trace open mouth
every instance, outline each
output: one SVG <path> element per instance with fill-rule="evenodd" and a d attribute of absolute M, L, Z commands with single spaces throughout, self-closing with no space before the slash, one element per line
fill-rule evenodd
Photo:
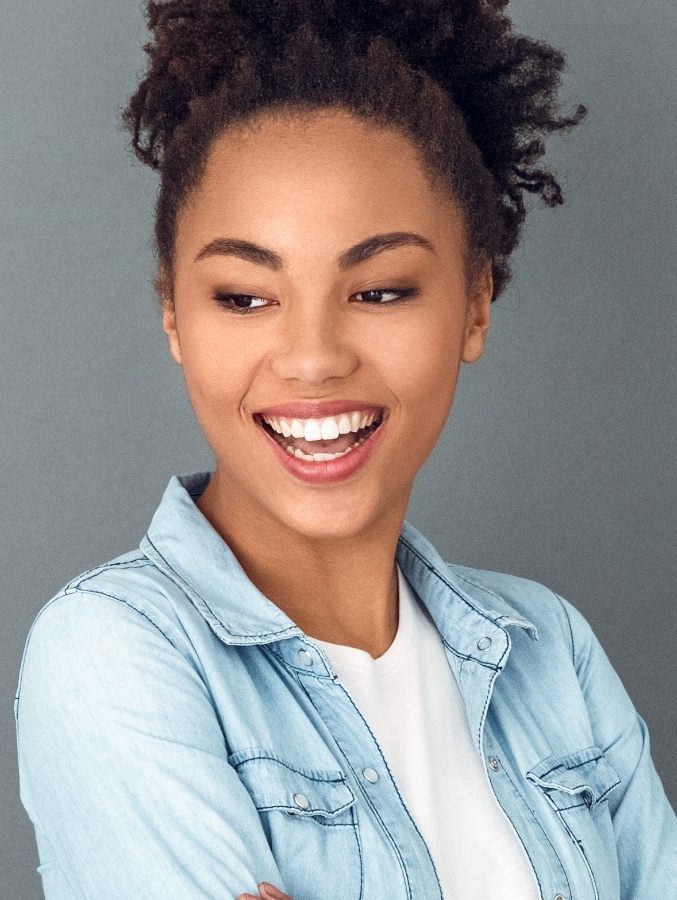
<path fill-rule="evenodd" d="M 254 419 L 277 443 L 291 455 L 307 461 L 326 462 L 345 456 L 353 451 L 367 440 L 383 423 L 387 415 L 387 409 L 376 407 L 369 409 L 350 412 L 321 418 L 291 419 L 255 413 Z"/>

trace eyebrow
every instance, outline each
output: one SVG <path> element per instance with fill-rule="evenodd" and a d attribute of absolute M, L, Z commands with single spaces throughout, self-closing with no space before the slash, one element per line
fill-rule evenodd
<path fill-rule="evenodd" d="M 364 262 L 382 252 L 404 246 L 417 246 L 435 254 L 435 247 L 429 240 L 414 232 L 390 232 L 372 236 L 356 244 L 338 255 L 337 262 L 339 269 L 345 270 Z M 216 255 L 234 256 L 277 271 L 283 268 L 284 264 L 283 258 L 276 252 L 248 241 L 228 238 L 217 238 L 204 246 L 195 258 L 195 262 Z"/>

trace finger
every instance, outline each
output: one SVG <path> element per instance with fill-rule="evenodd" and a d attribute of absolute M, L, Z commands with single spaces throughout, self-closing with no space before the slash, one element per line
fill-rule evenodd
<path fill-rule="evenodd" d="M 264 900 L 293 900 L 290 897 L 272 885 L 266 882 L 262 882 L 258 886 L 261 897 Z"/>

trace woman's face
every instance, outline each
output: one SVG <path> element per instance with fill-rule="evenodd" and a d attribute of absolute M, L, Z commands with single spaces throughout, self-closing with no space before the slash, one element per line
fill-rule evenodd
<path fill-rule="evenodd" d="M 217 462 L 216 485 L 228 517 L 287 528 L 311 538 L 356 537 L 404 515 L 415 475 L 433 449 L 450 410 L 461 362 L 479 358 L 488 328 L 491 281 L 488 267 L 469 294 L 464 265 L 465 240 L 462 218 L 452 199 L 430 185 L 411 142 L 398 132 L 366 124 L 341 110 L 259 120 L 257 125 L 226 132 L 213 147 L 201 185 L 184 206 L 178 218 L 172 301 L 165 301 L 164 323 L 173 356 L 183 367 L 191 401 Z"/>

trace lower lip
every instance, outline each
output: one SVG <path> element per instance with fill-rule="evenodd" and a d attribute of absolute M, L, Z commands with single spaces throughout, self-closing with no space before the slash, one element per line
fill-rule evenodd
<path fill-rule="evenodd" d="M 286 450 L 260 426 L 282 465 L 290 473 L 301 480 L 310 483 L 329 483 L 342 481 L 354 474 L 365 465 L 379 442 L 387 420 L 385 417 L 380 426 L 356 448 L 342 456 L 326 461 L 308 461 L 292 455 Z"/>

